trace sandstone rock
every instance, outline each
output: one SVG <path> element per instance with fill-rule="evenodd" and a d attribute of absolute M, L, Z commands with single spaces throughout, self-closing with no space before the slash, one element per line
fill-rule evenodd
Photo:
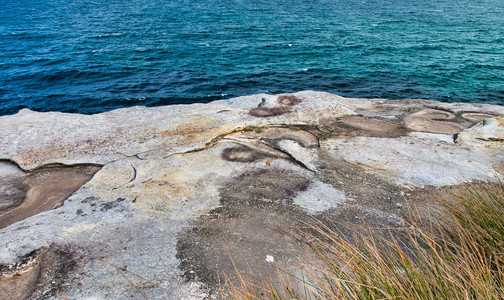
<path fill-rule="evenodd" d="M 276 267 L 296 273 L 295 255 L 300 248 L 282 232 L 315 218 L 346 223 L 339 230 L 346 235 L 363 222 L 376 227 L 400 226 L 404 202 L 422 194 L 423 199 L 434 192 L 463 181 L 492 180 L 504 176 L 504 145 L 502 141 L 503 107 L 479 104 L 443 103 L 421 100 L 351 99 L 320 92 L 306 91 L 290 95 L 254 95 L 209 103 L 151 108 L 132 107 L 90 116 L 50 112 L 41 113 L 24 110 L 15 115 L 0 118 L 0 225 L 0 263 L 0 287 L 12 290 L 12 269 L 21 273 L 16 294 L 50 297 L 82 298 L 115 299 L 130 297 L 154 299 L 199 299 L 216 294 L 217 282 L 225 275 L 236 281 L 234 267 L 257 274 L 276 272 Z M 33 214 L 25 214 L 30 199 L 50 199 L 57 203 Z M 41 264 L 24 265 L 22 261 L 31 258 Z M 6 213 L 21 217 L 7 220 Z M 36 277 L 41 272 L 46 272 L 48 277 Z M 62 264 L 73 267 L 61 270 Z"/>
<path fill-rule="evenodd" d="M 439 110 L 433 109 L 425 109 L 418 112 L 407 117 L 405 122 L 407 127 L 412 130 L 416 131 L 438 133 L 451 134 L 455 134 L 467 128 L 459 122 L 454 122 L 456 117 L 453 113 L 446 111 Z"/>
<path fill-rule="evenodd" d="M 485 119 L 478 124 L 458 134 L 457 138 L 457 142 L 471 145 L 475 146 L 494 147 L 501 148 L 504 141 L 504 117 L 500 116 L 499 117 L 489 118 Z"/>

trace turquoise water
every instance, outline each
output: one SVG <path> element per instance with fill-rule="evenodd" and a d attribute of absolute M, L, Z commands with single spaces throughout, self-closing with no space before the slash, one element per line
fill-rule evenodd
<path fill-rule="evenodd" d="M 127 106 L 140 105 L 152 106 L 179 103 L 205 102 L 256 93 L 283 93 L 309 89 L 332 92 L 343 96 L 399 99 L 420 98 L 448 101 L 504 104 L 504 0 L 469 1 L 465 0 L 412 1 L 408 0 L 314 0 L 310 1 L 250 0 L 129 0 L 45 0 L 0 1 L 0 115 L 11 114 L 24 107 L 41 111 L 53 110 L 84 113 L 94 113 Z"/>

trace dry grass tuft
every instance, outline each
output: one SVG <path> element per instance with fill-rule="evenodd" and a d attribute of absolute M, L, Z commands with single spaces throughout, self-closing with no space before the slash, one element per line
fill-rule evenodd
<path fill-rule="evenodd" d="M 465 185 L 448 197 L 439 200 L 442 215 L 421 216 L 418 211 L 411 209 L 411 221 L 402 228 L 380 232 L 368 228 L 348 240 L 323 222 L 312 224 L 308 230 L 303 229 L 286 233 L 301 242 L 305 255 L 300 266 L 303 276 L 298 277 L 279 270 L 278 274 L 281 284 L 272 287 L 272 278 L 254 278 L 241 273 L 239 286 L 226 281 L 222 294 L 223 298 L 242 299 L 504 299 L 504 217 L 504 185 L 500 182 Z"/>

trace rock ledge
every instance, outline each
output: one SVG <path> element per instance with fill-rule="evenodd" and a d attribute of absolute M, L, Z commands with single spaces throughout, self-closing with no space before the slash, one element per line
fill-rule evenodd
<path fill-rule="evenodd" d="M 499 106 L 414 100 L 352 99 L 321 92 L 305 91 L 287 95 L 254 95 L 209 103 L 151 108 L 141 107 L 126 108 L 95 115 L 80 115 L 55 112 L 43 113 L 24 110 L 15 115 L 0 117 L 0 285 L 13 299 L 21 297 L 43 298 L 63 296 L 69 299 L 88 297 L 111 299 L 133 296 L 151 299 L 201 299 L 215 296 L 215 285 L 224 272 L 233 279 L 234 269 L 227 253 L 231 253 L 238 268 L 264 274 L 279 268 L 296 270 L 294 255 L 299 248 L 279 230 L 314 217 L 348 223 L 343 233 L 352 234 L 352 226 L 367 224 L 385 227 L 401 226 L 404 200 L 420 201 L 463 181 L 486 181 L 504 177 L 504 108 Z"/>

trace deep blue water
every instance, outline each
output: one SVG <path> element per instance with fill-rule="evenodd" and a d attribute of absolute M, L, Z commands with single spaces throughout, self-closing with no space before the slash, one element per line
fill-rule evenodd
<path fill-rule="evenodd" d="M 504 105 L 504 0 L 310 0 L 80 0 L 0 0 L 0 115 L 15 113 L 23 107 L 41 111 L 55 110 L 68 112 L 93 113 L 126 106 L 202 102 L 256 93 L 282 93 L 310 89 L 330 92 L 351 97 L 377 97 L 394 99 L 421 98 L 445 101 L 480 102 Z"/>

